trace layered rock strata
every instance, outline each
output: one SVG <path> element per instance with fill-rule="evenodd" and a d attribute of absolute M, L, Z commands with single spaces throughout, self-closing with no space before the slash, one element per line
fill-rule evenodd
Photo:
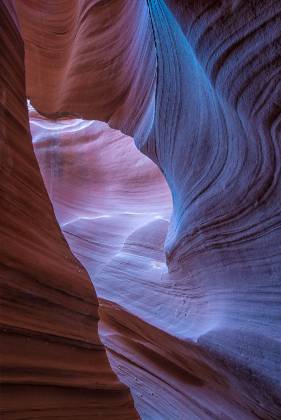
<path fill-rule="evenodd" d="M 279 1 L 238 1 L 132 0 L 67 2 L 62 0 L 55 3 L 16 2 L 26 45 L 27 91 L 33 105 L 43 114 L 54 117 L 69 115 L 101 120 L 133 137 L 138 148 L 159 166 L 167 181 L 172 195 L 173 209 L 170 224 L 160 212 L 160 218 L 150 218 L 150 203 L 135 202 L 149 210 L 141 223 L 118 216 L 121 199 L 128 200 L 129 185 L 120 185 L 121 197 L 117 199 L 117 189 L 110 197 L 110 183 L 116 186 L 113 179 L 99 178 L 103 192 L 92 201 L 88 193 L 89 183 L 76 185 L 73 176 L 73 195 L 68 190 L 65 194 L 46 177 L 46 185 L 59 191 L 53 201 L 68 224 L 63 228 L 75 252 L 89 271 L 103 304 L 101 334 L 110 352 L 113 365 L 131 388 L 139 411 L 143 418 L 246 418 L 279 419 L 281 415 L 280 353 L 281 260 L 280 115 L 280 70 L 281 6 Z M 113 156 L 104 156 L 105 173 L 110 173 L 114 161 Z M 88 200 L 89 218 L 110 215 L 90 223 L 81 205 Z M 143 167 L 143 177 L 134 178 L 133 190 L 147 178 Z M 108 200 L 101 213 L 103 194 Z M 45 148 L 54 153 L 48 139 Z M 76 221 L 70 218 L 74 211 L 76 206 Z M 167 230 L 164 253 L 162 247 Z M 119 170 L 126 172 L 125 164 Z M 53 165 L 59 170 L 61 163 Z"/>
<path fill-rule="evenodd" d="M 125 419 L 138 418 L 128 389 L 120 383 L 111 369 L 103 346 L 98 335 L 98 301 L 92 285 L 84 269 L 71 252 L 56 221 L 52 206 L 43 182 L 33 148 L 30 134 L 25 90 L 24 47 L 12 2 L 1 1 L 0 7 L 1 35 L 1 174 L 0 178 L 1 196 L 1 267 L 1 410 L 1 419 L 67 419 L 72 418 L 87 419 L 92 418 Z"/>

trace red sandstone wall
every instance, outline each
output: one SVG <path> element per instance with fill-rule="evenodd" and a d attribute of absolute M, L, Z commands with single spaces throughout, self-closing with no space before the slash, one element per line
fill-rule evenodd
<path fill-rule="evenodd" d="M 53 209 L 43 183 L 31 142 L 25 93 L 24 48 L 12 3 L 1 1 L 0 9 L 1 81 L 1 169 L 0 178 L 1 200 L 0 216 L 1 222 L 0 274 L 1 278 L 1 419 L 27 419 L 50 418 L 58 419 L 121 418 L 137 418 L 130 395 L 126 387 L 120 383 L 112 372 L 97 332 L 98 304 L 94 289 L 85 271 L 72 254 L 55 219 Z"/>

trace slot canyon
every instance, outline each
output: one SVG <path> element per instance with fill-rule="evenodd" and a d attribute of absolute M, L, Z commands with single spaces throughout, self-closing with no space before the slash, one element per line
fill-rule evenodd
<path fill-rule="evenodd" d="M 0 171 L 1 202 L 0 273 L 1 277 L 0 418 L 4 420 L 88 420 L 92 419 L 198 420 L 281 420 L 281 0 L 0 0 L 0 78 L 1 82 Z"/>

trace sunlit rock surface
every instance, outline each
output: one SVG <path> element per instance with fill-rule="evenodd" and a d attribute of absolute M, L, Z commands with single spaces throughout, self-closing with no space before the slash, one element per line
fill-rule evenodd
<path fill-rule="evenodd" d="M 72 250 L 87 269 L 96 287 L 101 303 L 100 335 L 107 347 L 111 363 L 122 381 L 130 386 L 138 411 L 143 419 L 244 418 L 280 419 L 281 415 L 281 276 L 280 100 L 281 1 L 220 1 L 158 0 L 70 1 L 42 2 L 17 0 L 17 11 L 25 40 L 28 97 L 39 112 L 52 118 L 66 115 L 89 120 L 72 121 L 62 120 L 52 129 L 52 123 L 31 113 L 33 138 L 42 173 L 59 222 Z M 169 218 L 170 201 L 167 186 L 156 169 L 135 150 L 131 139 L 112 128 L 132 137 L 137 147 L 158 165 L 171 191 L 173 207 Z"/>
<path fill-rule="evenodd" d="M 128 389 L 120 383 L 111 369 L 103 346 L 98 335 L 98 301 L 92 285 L 83 267 L 73 256 L 56 221 L 52 206 L 42 179 L 31 141 L 25 92 L 24 67 L 24 50 L 12 2 L 0 2 L 0 17 L 1 69 L 0 73 L 1 87 L 1 166 L 0 177 L 1 199 L 0 217 L 1 221 L 0 257 L 1 295 L 1 348 L 0 361 L 1 367 L 0 416 L 2 420 L 43 419 L 87 419 L 91 418 L 122 419 L 138 418 Z"/>
<path fill-rule="evenodd" d="M 54 206 L 55 213 L 65 236 L 73 252 L 86 268 L 94 284 L 101 302 L 100 308 L 102 319 L 99 330 L 104 343 L 112 350 L 109 354 L 112 364 L 121 380 L 131 386 L 132 365 L 133 361 L 129 355 L 129 374 L 123 376 L 123 363 L 128 352 L 118 349 L 125 339 L 128 346 L 133 345 L 134 328 L 128 342 L 123 332 L 131 327 L 126 310 L 131 311 L 136 317 L 153 319 L 157 301 L 161 301 L 161 296 L 157 298 L 161 284 L 161 278 L 167 271 L 163 249 L 171 208 L 171 199 L 170 192 L 163 176 L 155 164 L 137 150 L 132 139 L 98 121 L 69 120 L 51 121 L 39 116 L 30 105 L 30 124 L 35 150 L 40 165 L 44 180 Z M 144 393 L 150 395 L 153 391 L 149 385 L 139 385 L 139 375 L 135 374 L 136 388 L 132 388 L 133 395 L 140 414 L 145 416 L 166 415 L 163 411 L 163 405 L 158 401 L 159 407 L 148 409 L 150 403 L 140 391 L 140 386 L 146 387 Z M 118 311 L 122 313 L 119 327 L 116 329 L 117 315 L 109 322 L 109 314 L 116 309 L 116 304 L 121 305 Z M 140 364 L 142 356 L 136 351 L 134 357 Z M 110 346 L 113 337 L 117 338 L 117 342 Z M 171 414 L 176 414 L 173 407 Z M 138 248 L 140 243 L 144 250 Z M 168 362 L 164 359 L 164 365 Z"/>

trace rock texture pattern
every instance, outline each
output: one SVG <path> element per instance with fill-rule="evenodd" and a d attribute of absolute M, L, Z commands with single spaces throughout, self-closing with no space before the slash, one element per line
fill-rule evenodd
<path fill-rule="evenodd" d="M 24 76 L 24 49 L 13 5 L 10 1 L 1 1 L 0 7 L 1 37 L 1 172 L 0 180 L 1 194 L 1 318 L 1 419 L 86 419 L 101 418 L 112 419 L 137 418 L 128 389 L 119 382 L 109 365 L 105 350 L 99 339 L 97 330 L 98 314 L 98 304 L 95 292 L 86 272 L 72 254 L 55 219 L 54 212 L 43 182 L 33 149 L 29 129 Z"/>
<path fill-rule="evenodd" d="M 21 24 L 26 47 L 27 95 L 31 98 L 34 106 L 42 113 L 57 116 L 70 114 L 88 119 L 95 119 L 105 121 L 127 133 L 133 131 L 145 136 L 153 120 L 154 98 L 156 75 L 156 56 L 152 28 L 146 1 L 140 0 L 116 0 L 112 1 L 96 0 L 63 0 L 48 2 L 42 2 L 23 0 L 16 0 L 17 9 Z"/>
<path fill-rule="evenodd" d="M 138 411 L 143 419 L 281 419 L 281 195 L 280 158 L 281 100 L 280 79 L 281 1 L 137 0 L 97 0 L 42 2 L 18 0 L 16 4 L 26 46 L 27 95 L 40 113 L 53 118 L 71 116 L 81 119 L 50 122 L 31 111 L 33 140 L 44 178 L 60 224 L 73 251 L 87 269 L 97 289 L 101 305 L 100 333 L 113 367 L 121 380 L 130 386 Z M 170 198 L 159 171 L 133 149 L 132 140 L 121 133 L 132 136 L 137 147 L 159 167 L 166 180 L 172 195 L 172 216 L 169 224 Z"/>

